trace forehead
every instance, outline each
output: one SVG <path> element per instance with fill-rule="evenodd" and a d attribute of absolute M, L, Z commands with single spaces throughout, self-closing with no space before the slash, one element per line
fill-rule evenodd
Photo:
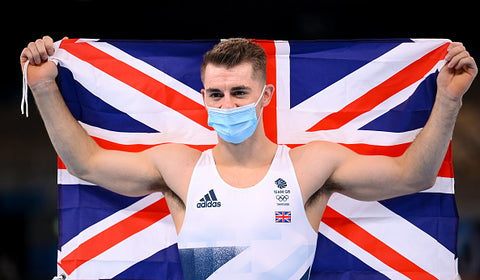
<path fill-rule="evenodd" d="M 204 84 L 205 88 L 215 87 L 218 88 L 224 86 L 233 86 L 237 84 L 245 84 L 245 85 L 253 83 L 256 81 L 251 63 L 246 62 L 232 67 L 227 67 L 222 65 L 208 64 L 205 69 Z"/>

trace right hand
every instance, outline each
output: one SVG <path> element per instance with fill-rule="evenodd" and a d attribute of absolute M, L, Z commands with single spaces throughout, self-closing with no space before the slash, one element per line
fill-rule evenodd
<path fill-rule="evenodd" d="M 43 84 L 53 82 L 58 74 L 58 70 L 54 62 L 48 61 L 48 57 L 54 54 L 53 40 L 50 36 L 45 36 L 41 39 L 39 39 L 34 42 L 30 42 L 23 50 L 20 56 L 20 62 L 23 72 L 23 68 L 28 59 L 29 63 L 27 76 L 28 80 L 28 84 L 33 91 L 35 87 L 40 86 Z"/>

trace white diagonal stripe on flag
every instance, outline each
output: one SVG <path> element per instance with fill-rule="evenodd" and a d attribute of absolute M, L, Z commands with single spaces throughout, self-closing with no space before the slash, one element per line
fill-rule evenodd
<path fill-rule="evenodd" d="M 375 142 L 370 144 L 383 145 L 374 137 L 369 137 L 365 132 L 356 130 L 370 120 L 375 118 L 396 106 L 407 99 L 413 92 L 422 79 L 376 106 L 382 110 L 373 110 L 366 113 L 366 117 L 362 115 L 340 129 L 324 131 L 306 132 L 310 127 L 331 113 L 339 110 L 363 95 L 409 65 L 410 62 L 420 58 L 427 53 L 445 43 L 445 41 L 426 41 L 418 46 L 413 47 L 411 43 L 402 44 L 376 59 L 351 73 L 294 107 L 290 109 L 289 97 L 278 103 L 278 112 L 279 127 L 289 133 L 279 133 L 285 143 L 307 143 L 314 140 L 325 140 L 344 143 L 368 143 L 367 140 Z M 290 67 L 284 55 L 277 55 L 281 67 Z M 411 132 L 404 141 L 396 139 L 397 144 L 411 142 L 416 134 Z M 284 80 L 289 74 L 286 70 L 278 73 L 277 80 Z M 427 73 L 432 73 L 443 66 L 444 62 L 439 62 Z M 282 96 L 291 94 L 287 88 L 282 87 L 278 92 Z M 284 53 L 290 51 L 286 46 L 280 45 Z M 339 93 L 348 92 L 343 98 L 338 98 Z M 377 136 L 385 132 L 374 131 Z M 384 63 L 388 63 L 389 67 L 385 67 Z M 389 138 L 387 134 L 385 139 Z"/>
<path fill-rule="evenodd" d="M 409 280 L 409 278 L 395 270 L 392 269 L 384 263 L 360 247 L 355 244 L 347 238 L 340 234 L 336 231 L 324 223 L 320 223 L 319 232 L 336 244 L 341 244 L 341 247 L 356 257 L 369 266 L 388 277 L 389 279 L 402 280 Z"/>
<path fill-rule="evenodd" d="M 163 198 L 163 194 L 158 192 L 149 195 L 123 209 L 119 210 L 113 214 L 102 220 L 92 225 L 81 232 L 62 246 L 59 252 L 59 259 L 61 259 L 69 254 L 78 247 L 78 245 L 82 243 L 110 227 L 115 224 L 127 218 L 137 212 L 145 208 Z"/>
<path fill-rule="evenodd" d="M 202 96 L 199 92 L 184 84 L 160 70 L 141 60 L 136 58 L 112 45 L 105 42 L 98 42 L 91 46 L 99 49 L 117 59 L 131 66 L 162 83 L 173 89 L 194 101 L 203 106 L 204 104 Z"/>
<path fill-rule="evenodd" d="M 126 113 L 135 119 L 165 134 L 168 142 L 179 142 L 187 144 L 214 144 L 217 140 L 216 133 L 196 123 L 190 119 L 153 99 L 100 70 L 88 63 L 70 54 L 65 50 L 59 49 L 56 54 L 60 60 L 60 64 L 70 69 L 75 79 L 93 94 L 119 110 Z M 97 78 L 94 80 L 90 79 L 93 74 Z"/>
<path fill-rule="evenodd" d="M 173 221 L 170 214 L 168 216 L 143 230 L 124 240 L 108 250 L 78 267 L 70 276 L 76 279 L 94 279 L 97 277 L 109 279 L 124 271 L 133 265 L 170 246 L 177 242 L 176 234 L 174 230 Z M 108 262 L 108 267 L 104 264 Z"/>
<path fill-rule="evenodd" d="M 453 279 L 456 275 L 456 267 L 452 264 L 451 260 L 455 258 L 454 254 L 432 237 L 400 216 L 396 214 L 378 202 L 361 202 L 347 197 L 335 192 L 330 199 L 328 205 L 341 214 L 347 217 L 381 241 L 426 271 L 440 279 Z M 435 262 L 428 258 L 430 252 L 418 249 L 423 247 L 427 247 L 436 252 L 436 257 Z M 401 232 L 402 238 L 397 237 Z M 374 222 L 372 222 L 372 218 L 376 218 Z"/>

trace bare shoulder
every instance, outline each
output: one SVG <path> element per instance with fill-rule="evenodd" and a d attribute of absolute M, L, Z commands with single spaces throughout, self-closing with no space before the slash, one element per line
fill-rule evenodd
<path fill-rule="evenodd" d="M 297 162 L 300 164 L 309 164 L 313 161 L 323 161 L 327 160 L 332 161 L 336 161 L 335 159 L 340 159 L 343 157 L 348 156 L 349 150 L 341 145 L 333 142 L 325 141 L 312 141 L 312 142 L 291 149 L 290 154 L 293 162 Z"/>
<path fill-rule="evenodd" d="M 304 145 L 291 149 L 290 154 L 305 202 L 306 202 L 325 185 L 327 184 L 330 178 L 337 168 L 346 157 L 348 157 L 351 151 L 344 147 L 336 143 L 325 141 L 314 141 Z"/>
<path fill-rule="evenodd" d="M 161 155 L 162 157 L 166 155 L 175 155 L 175 156 L 187 159 L 188 158 L 195 158 L 198 160 L 202 152 L 198 150 L 190 147 L 184 144 L 174 143 L 169 143 L 167 144 L 162 144 L 154 147 L 148 150 L 148 154 L 149 153 L 153 156 L 157 155 Z"/>
<path fill-rule="evenodd" d="M 166 171 L 171 168 L 178 170 L 193 167 L 196 163 L 200 157 L 201 151 L 195 149 L 183 144 L 170 143 L 168 144 L 162 144 L 145 151 L 155 164 L 164 171 Z"/>
<path fill-rule="evenodd" d="M 202 152 L 183 144 L 170 143 L 172 144 L 164 144 L 157 146 L 145 151 L 150 159 L 161 173 L 164 180 L 169 189 L 179 196 L 182 200 L 186 199 L 187 190 L 193 170 L 200 157 Z"/>

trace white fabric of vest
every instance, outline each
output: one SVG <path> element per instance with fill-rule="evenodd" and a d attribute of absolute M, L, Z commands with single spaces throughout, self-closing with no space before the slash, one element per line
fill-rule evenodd
<path fill-rule="evenodd" d="M 244 189 L 232 187 L 221 178 L 216 168 L 211 149 L 203 152 L 193 172 L 188 191 L 184 223 L 178 237 L 178 245 L 186 280 L 209 279 L 260 279 L 264 280 L 299 279 L 308 279 L 315 252 L 317 237 L 307 218 L 298 182 L 289 154 L 289 147 L 280 145 L 266 175 L 258 184 Z M 291 220 L 284 219 L 283 214 L 287 214 L 291 212 Z"/>

